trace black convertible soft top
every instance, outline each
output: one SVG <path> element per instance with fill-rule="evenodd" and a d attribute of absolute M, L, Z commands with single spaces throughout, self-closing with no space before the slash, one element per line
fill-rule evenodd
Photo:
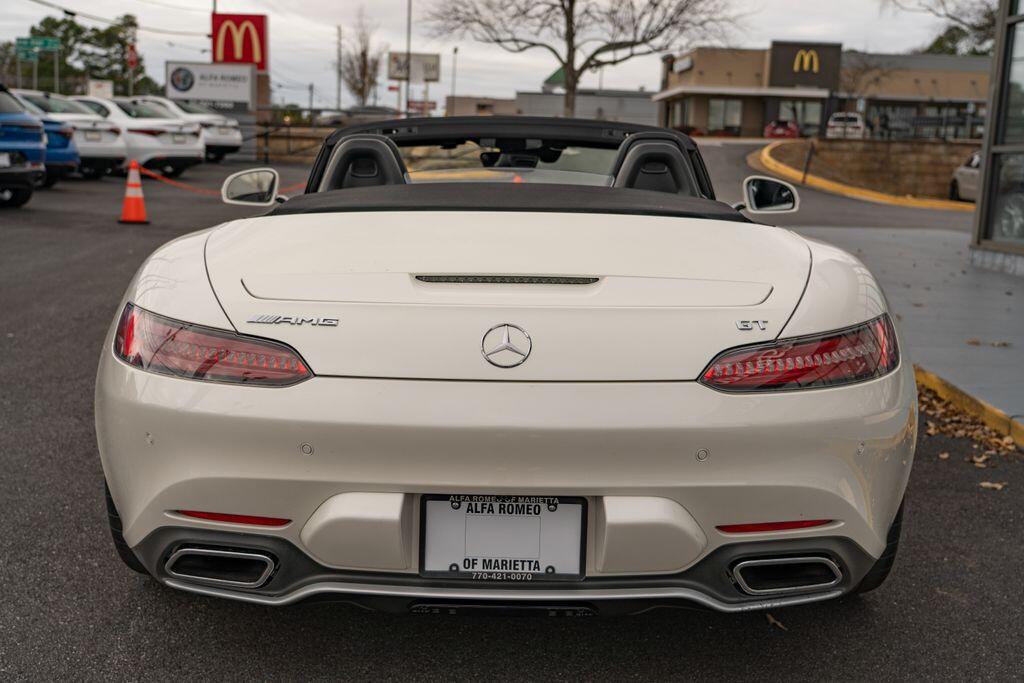
<path fill-rule="evenodd" d="M 623 214 L 697 218 L 742 222 L 750 222 L 744 215 L 720 201 L 645 190 L 576 185 L 515 183 L 413 183 L 409 184 L 342 189 L 299 195 L 274 208 L 269 216 L 320 213 L 386 211 L 484 211 Z"/>

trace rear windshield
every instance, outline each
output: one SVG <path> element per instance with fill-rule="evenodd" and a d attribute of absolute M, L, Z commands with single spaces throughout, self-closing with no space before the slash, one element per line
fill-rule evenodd
<path fill-rule="evenodd" d="M 177 118 L 165 108 L 158 104 L 147 102 L 132 102 L 119 100 L 114 103 L 129 116 L 133 118 Z"/>
<path fill-rule="evenodd" d="M 19 113 L 23 112 L 24 108 L 18 100 L 12 95 L 6 92 L 0 91 L 0 113 L 6 114 Z"/>
<path fill-rule="evenodd" d="M 522 149 L 483 146 L 475 142 L 468 142 L 451 149 L 436 146 L 406 147 L 400 148 L 405 165 L 411 174 L 425 172 L 481 170 L 510 171 L 518 169 L 527 169 L 540 171 L 567 172 L 610 176 L 618 150 L 590 147 L 568 146 L 551 147 L 539 145 Z M 466 174 L 466 180 L 473 179 L 472 174 Z"/>
<path fill-rule="evenodd" d="M 199 104 L 187 102 L 177 101 L 176 103 L 178 107 L 187 113 L 194 114 L 215 114 L 218 113 L 209 108 Z"/>
<path fill-rule="evenodd" d="M 71 114 L 93 114 L 93 112 L 75 101 L 58 97 L 32 94 L 23 95 L 24 99 L 31 103 L 46 113 Z"/>

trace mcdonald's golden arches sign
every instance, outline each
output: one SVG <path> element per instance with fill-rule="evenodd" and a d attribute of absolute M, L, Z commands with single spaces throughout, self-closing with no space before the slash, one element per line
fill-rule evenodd
<path fill-rule="evenodd" d="M 268 62 L 267 15 L 233 14 L 212 14 L 212 62 L 217 63 L 234 63 L 255 64 L 258 72 L 266 72 Z"/>

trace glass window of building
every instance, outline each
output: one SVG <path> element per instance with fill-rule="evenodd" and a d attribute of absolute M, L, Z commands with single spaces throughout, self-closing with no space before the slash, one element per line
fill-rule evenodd
<path fill-rule="evenodd" d="M 989 238 L 995 241 L 1024 245 L 1024 153 L 998 155 L 993 159 L 991 193 L 992 204 L 989 214 Z"/>
<path fill-rule="evenodd" d="M 742 123 L 742 101 L 737 99 L 725 99 L 713 98 L 709 101 L 708 134 L 717 134 L 740 135 Z"/>
<path fill-rule="evenodd" d="M 1024 23 L 1018 23 L 1012 29 L 1009 35 L 1009 57 L 1006 67 L 1007 79 L 1004 86 L 1004 116 L 1001 142 L 1006 143 L 1024 142 Z"/>
<path fill-rule="evenodd" d="M 808 136 L 817 135 L 820 129 L 822 113 L 822 103 L 818 101 L 796 100 L 784 100 L 780 102 L 779 115 L 780 120 L 793 121 L 798 125 L 802 134 Z"/>

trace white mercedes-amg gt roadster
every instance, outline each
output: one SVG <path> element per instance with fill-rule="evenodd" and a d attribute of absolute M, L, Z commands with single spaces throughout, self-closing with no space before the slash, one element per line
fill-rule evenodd
<path fill-rule="evenodd" d="M 225 180 L 224 200 L 270 211 L 184 236 L 161 247 L 142 265 L 117 309 L 100 358 L 96 391 L 96 425 L 114 544 L 127 565 L 175 589 L 269 605 L 328 598 L 378 609 L 424 613 L 493 609 L 561 614 L 631 614 L 657 606 L 700 606 L 730 612 L 807 603 L 870 590 L 882 584 L 894 562 L 916 434 L 916 383 L 879 284 L 856 258 L 834 247 L 750 219 L 799 208 L 794 187 L 762 176 L 744 181 L 744 207 L 718 202 L 693 140 L 669 130 L 610 122 L 520 118 L 450 118 L 380 122 L 335 131 L 319 151 L 304 194 L 284 201 L 273 169 L 246 170 Z"/>

